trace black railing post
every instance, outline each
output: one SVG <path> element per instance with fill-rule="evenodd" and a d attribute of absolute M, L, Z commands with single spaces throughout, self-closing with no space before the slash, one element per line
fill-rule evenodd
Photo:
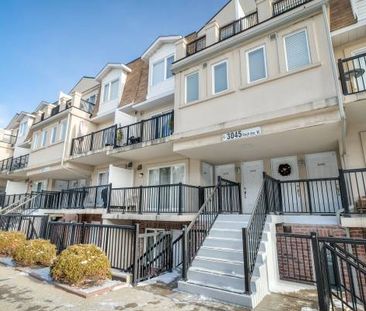
<path fill-rule="evenodd" d="M 140 132 L 141 142 L 143 142 L 144 141 L 143 136 L 144 132 L 143 134 L 144 130 L 143 128 L 144 124 L 144 121 L 142 120 L 140 124 Z"/>
<path fill-rule="evenodd" d="M 90 138 L 90 147 L 89 151 L 92 151 L 93 150 L 94 138 L 94 132 L 92 132 Z"/>
<path fill-rule="evenodd" d="M 318 295 L 318 299 L 319 309 L 321 311 L 328 311 L 328 307 L 326 301 L 327 290 L 325 288 L 325 284 L 324 280 L 327 276 L 323 275 L 323 270 L 321 264 L 322 260 L 321 259 L 321 255 L 317 233 L 313 232 L 311 232 L 311 240 L 313 253 L 313 257 L 315 274 L 316 283 Z"/>
<path fill-rule="evenodd" d="M 182 233 L 182 279 L 185 280 L 187 279 L 187 266 L 188 268 L 187 259 L 187 228 L 186 224 L 183 228 Z"/>
<path fill-rule="evenodd" d="M 281 181 L 279 180 L 277 180 L 278 192 L 278 199 L 279 203 L 278 201 L 279 207 L 279 214 L 283 214 L 283 207 L 282 192 Z"/>
<path fill-rule="evenodd" d="M 183 189 L 182 189 L 183 187 L 182 182 L 180 182 L 178 188 L 179 186 L 178 195 L 178 215 L 181 215 L 182 214 L 183 202 Z"/>
<path fill-rule="evenodd" d="M 75 139 L 74 137 L 71 142 L 70 156 L 72 156 L 74 152 L 74 149 L 73 151 L 74 147 L 74 143 Z"/>
<path fill-rule="evenodd" d="M 110 183 L 108 187 L 109 191 L 108 199 L 107 204 L 107 213 L 110 213 L 111 197 L 112 197 L 112 183 Z"/>
<path fill-rule="evenodd" d="M 133 267 L 133 285 L 136 285 L 138 280 L 138 276 L 139 266 L 138 268 L 139 262 L 139 224 L 135 224 L 135 233 L 134 238 L 135 236 L 134 243 L 134 247 L 133 258 L 134 262 Z"/>
<path fill-rule="evenodd" d="M 142 201 L 143 197 L 142 193 L 143 191 L 143 187 L 144 186 L 140 185 L 139 190 L 139 198 L 138 213 L 141 214 L 142 214 Z"/>
<path fill-rule="evenodd" d="M 349 213 L 349 209 L 348 194 L 347 188 L 344 171 L 341 168 L 339 171 L 339 183 L 340 191 L 342 206 L 344 210 L 344 211 L 347 215 Z"/>
<path fill-rule="evenodd" d="M 263 179 L 264 195 L 265 203 L 266 213 L 267 215 L 270 211 L 271 212 L 269 207 L 268 190 L 268 184 L 266 174 L 267 173 L 263 172 Z"/>
<path fill-rule="evenodd" d="M 116 148 L 117 146 L 117 136 L 118 132 L 117 123 L 114 127 L 114 135 L 113 148 Z"/>
<path fill-rule="evenodd" d="M 313 211 L 312 204 L 311 193 L 310 189 L 310 185 L 309 180 L 306 180 L 306 184 L 307 194 L 309 206 L 309 212 L 311 215 Z M 300 212 L 302 211 L 297 211 Z"/>
<path fill-rule="evenodd" d="M 218 209 L 219 213 L 222 213 L 222 180 L 221 176 L 218 176 Z"/>
<path fill-rule="evenodd" d="M 239 198 L 238 196 L 239 206 L 239 214 L 243 214 L 242 198 L 241 187 L 241 183 L 238 183 L 237 188 L 238 186 L 238 194 Z"/>
<path fill-rule="evenodd" d="M 340 76 L 339 78 L 341 83 L 341 87 L 344 95 L 348 95 L 347 84 L 345 80 L 345 76 L 343 64 L 342 59 L 338 59 L 338 68 Z"/>
<path fill-rule="evenodd" d="M 129 145 L 129 141 L 130 139 L 129 138 L 130 126 L 127 126 L 127 134 L 126 141 L 126 145 Z"/>
<path fill-rule="evenodd" d="M 247 228 L 242 228 L 242 234 L 243 252 L 244 272 L 244 285 L 245 293 L 247 294 L 251 294 L 250 277 L 249 257 L 249 249 Z"/>
<path fill-rule="evenodd" d="M 198 189 L 198 207 L 197 211 L 199 211 L 201 206 L 204 204 L 205 200 L 204 193 L 205 195 L 204 191 L 205 189 L 203 187 L 199 186 Z"/>
<path fill-rule="evenodd" d="M 158 216 L 160 214 L 160 210 L 161 196 L 161 185 L 160 185 L 156 187 L 158 188 L 158 197 L 157 208 L 157 212 Z"/>

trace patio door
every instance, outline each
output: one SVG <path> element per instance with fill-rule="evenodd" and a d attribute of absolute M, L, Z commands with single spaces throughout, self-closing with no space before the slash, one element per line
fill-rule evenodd
<path fill-rule="evenodd" d="M 219 176 L 227 180 L 229 180 L 235 182 L 236 180 L 235 168 L 235 164 L 227 164 L 223 165 L 219 165 L 215 166 L 215 183 L 216 185 Z"/>
<path fill-rule="evenodd" d="M 97 186 L 106 186 L 104 187 L 98 187 L 94 189 L 89 189 L 92 191 L 89 191 L 88 196 L 89 202 L 92 206 L 94 204 L 93 202 L 94 196 L 95 194 L 97 197 L 97 206 L 95 207 L 105 207 L 107 206 L 108 196 L 108 189 L 107 185 L 109 180 L 109 174 L 108 170 L 103 172 L 99 172 L 98 175 Z M 94 194 L 94 190 L 96 193 Z"/>
<path fill-rule="evenodd" d="M 159 186 L 149 189 L 151 199 L 145 204 L 150 204 L 147 210 L 155 211 L 159 208 L 159 212 L 169 212 L 173 209 L 178 209 L 178 198 L 179 188 L 176 184 L 184 182 L 185 168 L 183 164 L 169 166 L 149 169 L 149 186 Z M 172 186 L 173 183 L 175 186 Z"/>
<path fill-rule="evenodd" d="M 251 213 L 253 209 L 263 182 L 264 165 L 262 160 L 258 161 L 244 162 L 241 165 L 241 171 L 242 191 L 243 213 Z"/>
<path fill-rule="evenodd" d="M 310 191 L 310 199 L 313 212 L 332 211 L 337 210 L 341 202 L 339 185 L 337 180 L 321 180 L 319 181 L 311 181 L 309 185 Z M 336 178 L 339 174 L 336 152 L 322 152 L 324 153 L 309 154 L 305 155 L 305 160 L 308 179 Z"/>
<path fill-rule="evenodd" d="M 282 206 L 284 212 L 295 212 L 303 210 L 301 196 L 300 183 L 296 182 L 299 178 L 299 174 L 298 161 L 296 156 L 286 156 L 288 157 L 283 157 L 271 159 L 271 165 L 272 177 L 278 180 L 285 181 L 294 181 L 289 183 L 281 183 L 282 199 Z"/>

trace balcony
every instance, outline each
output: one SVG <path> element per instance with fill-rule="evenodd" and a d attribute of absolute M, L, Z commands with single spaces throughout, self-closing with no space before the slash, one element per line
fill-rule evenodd
<path fill-rule="evenodd" d="M 16 143 L 17 137 L 16 135 L 6 134 L 7 133 L 3 133 L 1 134 L 0 135 L 0 141 L 4 143 L 8 144 L 12 146 Z"/>
<path fill-rule="evenodd" d="M 338 59 L 338 65 L 340 77 L 341 84 L 344 95 L 349 95 L 361 93 L 366 91 L 366 52 L 355 56 L 343 59 Z"/>
<path fill-rule="evenodd" d="M 206 48 L 206 35 L 195 40 L 188 44 L 186 48 L 186 52 L 187 56 L 193 55 L 194 54 Z"/>
<path fill-rule="evenodd" d="M 11 157 L 5 159 L 0 161 L 0 171 L 1 173 L 6 172 L 8 172 L 10 169 L 12 161 L 13 158 Z"/>
<path fill-rule="evenodd" d="M 172 135 L 174 127 L 174 112 L 170 112 L 158 116 L 129 125 L 119 127 L 115 125 L 87 135 L 72 139 L 71 156 L 75 156 L 85 154 L 91 152 L 96 152 L 103 150 L 107 147 L 120 148 L 167 137 Z"/>
<path fill-rule="evenodd" d="M 29 154 L 25 154 L 27 155 L 20 156 L 16 158 L 13 158 L 12 161 L 9 171 L 12 172 L 17 170 L 26 168 L 28 165 L 29 158 Z"/>
<path fill-rule="evenodd" d="M 222 41 L 233 36 L 250 28 L 258 24 L 258 16 L 257 12 L 255 12 L 251 14 L 246 16 L 220 28 L 219 35 L 219 40 Z"/>
<path fill-rule="evenodd" d="M 273 16 L 277 16 L 287 12 L 294 9 L 311 1 L 313 0 L 280 0 L 273 3 Z"/>

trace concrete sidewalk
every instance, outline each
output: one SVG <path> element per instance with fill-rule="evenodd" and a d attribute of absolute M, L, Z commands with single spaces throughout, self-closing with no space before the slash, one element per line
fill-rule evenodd
<path fill-rule="evenodd" d="M 212 310 L 217 311 L 222 310 L 233 311 L 246 310 L 246 309 L 214 302 L 203 298 L 193 296 L 173 290 L 161 285 L 153 284 L 135 287 L 125 287 L 101 296 L 85 299 L 76 296 L 65 292 L 50 285 L 41 282 L 29 277 L 25 273 L 19 272 L 11 268 L 0 266 L 0 311 L 46 311 L 57 310 L 80 311 L 92 311 L 129 310 L 133 311 L 148 310 L 146 311 L 154 310 L 158 311 L 167 310 L 197 311 Z M 267 296 L 263 302 L 256 308 L 256 311 L 294 311 L 309 310 L 308 308 L 316 309 L 316 293 L 312 292 L 302 292 L 291 295 L 280 295 L 274 294 Z"/>

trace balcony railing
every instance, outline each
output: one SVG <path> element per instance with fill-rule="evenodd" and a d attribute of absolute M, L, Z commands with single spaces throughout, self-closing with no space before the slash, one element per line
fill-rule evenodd
<path fill-rule="evenodd" d="M 273 3 L 273 16 L 277 16 L 296 8 L 309 2 L 313 0 L 280 0 Z"/>
<path fill-rule="evenodd" d="M 101 150 L 106 147 L 111 146 L 117 148 L 162 138 L 172 135 L 174 126 L 174 112 L 170 112 L 126 126 L 118 127 L 115 125 L 99 131 L 83 136 L 72 139 L 71 156 L 84 154 L 91 151 L 95 152 Z"/>
<path fill-rule="evenodd" d="M 246 16 L 220 28 L 220 33 L 219 40 L 221 41 L 231 37 L 252 27 L 258 24 L 258 16 L 257 12 L 255 12 L 251 14 Z"/>
<path fill-rule="evenodd" d="M 10 157 L 0 161 L 0 172 L 5 172 L 9 171 L 12 163 L 12 159 L 14 158 Z"/>
<path fill-rule="evenodd" d="M 361 93 L 366 91 L 366 53 L 347 58 L 338 60 L 338 65 L 340 77 L 341 84 L 344 95 L 348 95 Z"/>
<path fill-rule="evenodd" d="M 10 171 L 14 171 L 17 170 L 22 169 L 28 166 L 29 156 L 29 154 L 28 154 L 15 158 L 13 158 L 12 161 L 10 168 Z"/>
<path fill-rule="evenodd" d="M 194 54 L 206 48 L 206 36 L 202 36 L 204 37 L 201 37 L 188 44 L 186 48 L 186 52 L 187 56 L 193 55 Z"/>

